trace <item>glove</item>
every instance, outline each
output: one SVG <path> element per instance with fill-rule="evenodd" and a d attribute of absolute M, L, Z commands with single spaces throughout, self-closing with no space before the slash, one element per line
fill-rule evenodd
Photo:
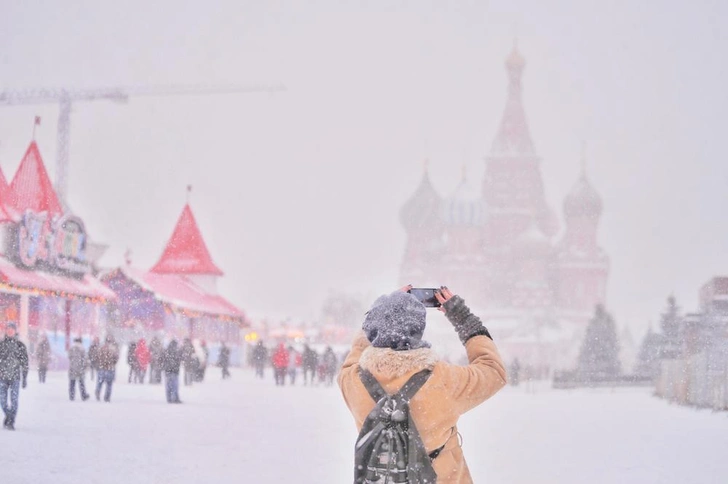
<path fill-rule="evenodd" d="M 453 326 L 458 334 L 460 340 L 464 345 L 472 337 L 480 335 L 484 335 L 492 339 L 488 331 L 484 326 L 479 318 L 471 313 L 470 309 L 466 306 L 465 301 L 459 296 L 455 295 L 445 302 L 443 306 L 446 316 Z"/>
<path fill-rule="evenodd" d="M 27 377 L 24 377 L 22 380 L 22 387 L 24 390 L 27 386 Z"/>

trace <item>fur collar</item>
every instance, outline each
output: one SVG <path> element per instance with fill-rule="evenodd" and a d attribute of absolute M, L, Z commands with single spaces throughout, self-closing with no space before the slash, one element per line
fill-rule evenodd
<path fill-rule="evenodd" d="M 430 348 L 423 348 L 414 350 L 402 351 L 398 351 L 388 348 L 381 348 L 370 346 L 363 351 L 359 361 L 359 366 L 375 374 L 385 375 L 392 378 L 397 378 L 412 372 L 424 369 L 433 369 L 438 360 L 436 353 Z"/>

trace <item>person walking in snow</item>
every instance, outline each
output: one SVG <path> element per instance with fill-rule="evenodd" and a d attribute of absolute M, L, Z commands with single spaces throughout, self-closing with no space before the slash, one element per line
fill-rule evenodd
<path fill-rule="evenodd" d="M 335 375 L 338 367 L 338 360 L 332 348 L 328 346 L 325 351 L 322 358 L 322 363 L 324 371 L 325 380 L 326 386 L 332 386 Z"/>
<path fill-rule="evenodd" d="M 204 381 L 206 371 L 209 361 L 209 349 L 207 345 L 205 340 L 200 341 L 200 348 L 203 354 L 203 358 L 200 364 L 198 371 L 197 377 L 197 381 L 201 382 Z"/>
<path fill-rule="evenodd" d="M 16 324 L 8 321 L 5 326 L 5 336 L 0 342 L 0 404 L 5 416 L 3 424 L 5 429 L 15 430 L 15 422 L 19 406 L 19 391 L 22 383 L 22 388 L 26 388 L 29 368 L 27 348 L 18 338 Z"/>
<path fill-rule="evenodd" d="M 190 338 L 185 338 L 181 347 L 182 362 L 184 369 L 184 386 L 192 385 L 194 379 L 195 367 L 195 350 Z"/>
<path fill-rule="evenodd" d="M 51 349 L 47 335 L 43 335 L 36 349 L 36 359 L 38 367 L 39 383 L 45 383 L 48 368 L 50 363 Z"/>
<path fill-rule="evenodd" d="M 318 355 L 316 351 L 312 349 L 307 345 L 305 345 L 302 360 L 303 371 L 304 381 L 304 385 L 307 385 L 309 380 L 309 374 L 311 386 L 315 384 L 318 364 Z"/>
<path fill-rule="evenodd" d="M 301 364 L 301 355 L 291 346 L 288 347 L 289 358 L 289 362 L 287 371 L 291 386 L 295 385 L 298 368 Z"/>
<path fill-rule="evenodd" d="M 179 396 L 179 377 L 180 369 L 184 357 L 182 352 L 178 345 L 177 341 L 173 339 L 169 344 L 164 353 L 163 365 L 165 376 L 165 389 L 167 402 L 177 404 L 181 403 Z"/>
<path fill-rule="evenodd" d="M 253 363 L 255 370 L 256 377 L 264 378 L 264 369 L 268 361 L 268 350 L 264 345 L 263 341 L 258 341 L 252 353 Z"/>
<path fill-rule="evenodd" d="M 98 337 L 94 337 L 94 338 L 89 348 L 88 353 L 89 368 L 90 378 L 93 381 L 95 378 L 95 374 L 98 369 L 98 354 L 100 347 L 100 342 Z"/>
<path fill-rule="evenodd" d="M 511 386 L 519 386 L 519 381 L 520 369 L 521 367 L 518 358 L 515 358 L 512 363 L 509 374 L 510 378 L 509 378 Z"/>
<path fill-rule="evenodd" d="M 162 374 L 164 362 L 164 348 L 159 338 L 154 336 L 150 344 L 150 384 L 160 384 L 162 381 Z"/>
<path fill-rule="evenodd" d="M 283 343 L 280 343 L 272 357 L 272 363 L 274 368 L 275 382 L 277 386 L 285 386 L 285 378 L 289 362 L 290 356 Z"/>
<path fill-rule="evenodd" d="M 90 397 L 87 393 L 84 380 L 87 361 L 87 356 L 82 344 L 82 339 L 79 337 L 74 339 L 74 344 L 68 349 L 69 367 L 69 397 L 72 402 L 75 398 L 75 390 L 77 381 L 82 401 L 84 401 Z"/>
<path fill-rule="evenodd" d="M 139 341 L 136 347 L 135 353 L 137 364 L 137 375 L 136 380 L 139 383 L 143 384 L 146 376 L 146 372 L 151 358 L 151 354 L 144 338 L 139 340 Z"/>
<path fill-rule="evenodd" d="M 128 344 L 127 361 L 129 369 L 128 383 L 132 383 L 132 380 L 135 384 L 138 380 L 138 362 L 136 356 L 136 350 L 137 344 L 133 341 Z"/>
<path fill-rule="evenodd" d="M 95 392 L 96 399 L 100 401 L 101 391 L 105 383 L 106 385 L 104 396 L 104 401 L 108 403 L 111 398 L 113 383 L 115 379 L 115 371 L 120 355 L 119 348 L 112 335 L 107 335 L 103 346 L 99 349 L 98 356 L 98 367 L 97 382 Z"/>
<path fill-rule="evenodd" d="M 359 430 L 377 404 L 367 388 L 376 385 L 387 395 L 398 393 L 414 376 L 421 388 L 407 398 L 411 426 L 415 425 L 424 448 L 421 453 L 424 457 L 421 462 L 408 462 L 403 482 L 414 482 L 408 478 L 410 473 L 427 467 L 436 474 L 437 482 L 458 483 L 472 483 L 458 436 L 457 421 L 462 414 L 478 406 L 501 389 L 506 383 L 506 372 L 504 364 L 488 331 L 477 316 L 473 315 L 463 299 L 444 287 L 435 293 L 436 298 L 465 348 L 469 364 L 465 366 L 452 365 L 440 360 L 422 338 L 426 324 L 426 308 L 419 300 L 407 292 L 412 286 L 407 286 L 400 291 L 378 298 L 365 316 L 362 333 L 356 338 L 339 374 L 338 381 L 342 394 Z M 368 442 L 366 435 L 360 437 L 356 447 L 361 450 Z M 355 479 L 363 478 L 362 473 L 368 471 L 365 466 L 355 470 Z M 391 421 L 399 421 L 392 412 Z M 357 460 L 363 455 L 357 450 Z"/>
<path fill-rule="evenodd" d="M 231 375 L 229 370 L 230 360 L 230 350 L 223 341 L 221 346 L 218 358 L 218 365 L 222 370 L 222 379 L 230 378 Z"/>

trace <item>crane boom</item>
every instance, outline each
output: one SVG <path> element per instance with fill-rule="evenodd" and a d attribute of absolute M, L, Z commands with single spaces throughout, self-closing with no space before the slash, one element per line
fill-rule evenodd
<path fill-rule="evenodd" d="M 58 197 L 65 210 L 67 210 L 67 185 L 70 156 L 70 132 L 72 104 L 77 101 L 84 101 L 107 100 L 118 102 L 127 102 L 130 96 L 176 96 L 222 94 L 249 93 L 262 92 L 273 93 L 286 91 L 286 87 L 281 84 L 268 85 L 264 84 L 251 84 L 247 85 L 220 85 L 216 86 L 196 85 L 118 87 L 91 89 L 64 89 L 42 88 L 0 91 L 0 106 L 33 105 L 59 103 L 59 115 L 57 129 L 56 181 L 55 186 Z"/>
<path fill-rule="evenodd" d="M 123 89 L 103 89 L 75 90 L 57 89 L 40 88 L 36 89 L 12 90 L 0 91 L 0 106 L 5 106 L 35 104 L 49 104 L 59 102 L 65 99 L 72 101 L 89 101 L 101 99 L 106 99 L 123 102 L 128 101 L 128 95 Z"/>

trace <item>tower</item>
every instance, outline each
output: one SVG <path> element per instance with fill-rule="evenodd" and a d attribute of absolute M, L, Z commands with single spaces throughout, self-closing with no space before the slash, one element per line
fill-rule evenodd
<path fill-rule="evenodd" d="M 438 261 L 439 267 L 437 273 L 440 280 L 458 288 L 469 296 L 482 297 L 483 292 L 487 290 L 487 269 L 481 256 L 483 248 L 483 230 L 487 222 L 487 207 L 477 185 L 471 184 L 467 176 L 466 170 L 463 165 L 462 179 L 454 191 L 443 202 L 442 218 L 444 225 L 444 244 L 446 249 Z"/>
<path fill-rule="evenodd" d="M 486 159 L 486 168 L 483 183 L 483 195 L 490 209 L 489 226 L 487 237 L 488 245 L 499 246 L 511 244 L 520 234 L 529 229 L 535 218 L 539 228 L 548 237 L 554 236 L 558 228 L 553 214 L 546 205 L 543 184 L 539 166 L 540 160 L 535 151 L 523 106 L 522 93 L 522 77 L 526 62 L 515 45 L 505 64 L 508 80 L 508 91 L 506 104 L 490 154 Z"/>
<path fill-rule="evenodd" d="M 598 245 L 597 238 L 598 227 L 603 208 L 601 198 L 587 178 L 584 159 L 582 159 L 582 173 L 564 201 L 564 216 L 566 224 L 566 230 L 559 245 L 558 262 L 559 281 L 558 300 L 560 307 L 571 311 L 591 312 L 596 304 L 604 304 L 606 299 L 606 285 L 609 269 L 609 258 Z"/>

